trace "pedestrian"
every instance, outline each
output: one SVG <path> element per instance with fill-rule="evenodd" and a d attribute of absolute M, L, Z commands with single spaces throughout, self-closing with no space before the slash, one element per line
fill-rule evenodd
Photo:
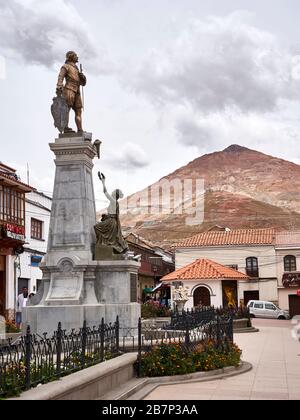
<path fill-rule="evenodd" d="M 28 296 L 28 289 L 25 287 L 22 288 L 22 293 L 18 295 L 16 306 L 16 322 L 17 328 L 21 329 L 22 319 L 22 310 L 25 306 L 26 307 Z"/>

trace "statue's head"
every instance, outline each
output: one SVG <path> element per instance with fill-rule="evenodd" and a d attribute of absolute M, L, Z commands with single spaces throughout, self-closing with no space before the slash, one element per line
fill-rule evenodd
<path fill-rule="evenodd" d="M 122 199 L 124 196 L 123 192 L 119 189 L 116 189 L 116 190 L 112 192 L 112 197 L 117 200 Z"/>
<path fill-rule="evenodd" d="M 69 51 L 68 53 L 67 51 L 66 58 L 66 62 L 72 62 L 77 63 L 78 61 L 78 55 L 73 51 Z"/>

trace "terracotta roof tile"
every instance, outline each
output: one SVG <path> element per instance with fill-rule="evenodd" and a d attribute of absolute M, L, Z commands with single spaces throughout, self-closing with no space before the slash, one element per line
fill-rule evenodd
<path fill-rule="evenodd" d="M 165 282 L 178 280 L 179 281 L 183 280 L 202 279 L 210 280 L 217 279 L 228 279 L 239 280 L 248 279 L 247 275 L 231 268 L 227 267 L 208 259 L 198 259 L 192 263 L 169 274 L 162 278 L 161 281 Z"/>
<path fill-rule="evenodd" d="M 267 228 L 265 229 L 254 229 L 242 230 L 220 231 L 211 231 L 198 234 L 190 238 L 185 239 L 176 244 L 175 247 L 179 248 L 184 247 L 217 246 L 234 245 L 266 245 L 274 243 L 275 233 L 275 229 L 271 228 Z"/>
<path fill-rule="evenodd" d="M 7 173 L 1 172 L 0 175 L 0 179 L 3 178 L 4 178 L 10 181 L 15 185 L 19 185 L 21 187 L 25 187 L 27 192 L 29 192 L 35 190 L 35 188 L 34 188 L 29 185 L 22 182 L 18 179 L 13 176 L 12 176 Z"/>
<path fill-rule="evenodd" d="M 300 246 L 300 231 L 284 231 L 276 233 L 275 241 L 275 245 L 278 246 Z"/>

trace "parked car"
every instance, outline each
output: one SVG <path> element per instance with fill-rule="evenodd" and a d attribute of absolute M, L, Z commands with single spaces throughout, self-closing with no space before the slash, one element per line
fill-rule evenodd
<path fill-rule="evenodd" d="M 290 316 L 288 311 L 284 310 L 282 310 L 275 305 L 275 304 L 271 302 L 265 301 L 250 300 L 247 305 L 249 309 L 250 315 L 252 317 L 262 318 L 285 319 L 290 319 Z"/>

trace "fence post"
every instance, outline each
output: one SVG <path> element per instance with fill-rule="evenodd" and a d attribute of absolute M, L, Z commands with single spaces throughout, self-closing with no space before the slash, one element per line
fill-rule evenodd
<path fill-rule="evenodd" d="M 217 319 L 217 345 L 219 348 L 220 344 L 220 317 L 218 314 Z"/>
<path fill-rule="evenodd" d="M 117 316 L 116 321 L 115 327 L 116 329 L 116 352 L 119 352 L 119 327 L 120 329 L 119 320 L 119 316 Z"/>
<path fill-rule="evenodd" d="M 27 329 L 25 339 L 25 370 L 26 374 L 25 379 L 26 390 L 29 390 L 30 388 L 30 371 L 31 351 L 31 337 L 30 326 L 28 326 Z"/>
<path fill-rule="evenodd" d="M 137 376 L 140 377 L 141 371 L 141 361 L 142 343 L 142 327 L 141 318 L 139 318 L 138 325 L 138 348 L 137 365 Z"/>
<path fill-rule="evenodd" d="M 57 343 L 56 362 L 56 374 L 59 378 L 61 375 L 61 361 L 62 343 L 62 329 L 61 322 L 59 322 L 58 327 L 57 333 L 56 335 Z"/>
<path fill-rule="evenodd" d="M 190 332 L 189 323 L 189 319 L 187 316 L 186 321 L 185 337 L 185 345 L 187 345 L 187 347 L 190 343 Z"/>
<path fill-rule="evenodd" d="M 104 319 L 103 317 L 101 321 L 100 332 L 100 361 L 102 362 L 104 359 L 104 340 L 105 328 L 104 323 Z"/>
<path fill-rule="evenodd" d="M 247 325 L 248 327 L 252 327 L 252 323 L 250 315 L 250 311 L 248 307 L 247 309 L 247 318 L 248 320 Z"/>
<path fill-rule="evenodd" d="M 230 341 L 233 342 L 233 317 L 230 317 L 229 322 L 229 333 Z"/>
<path fill-rule="evenodd" d="M 85 355 L 86 351 L 87 337 L 87 330 L 86 321 L 84 321 L 81 338 L 82 338 L 82 342 L 81 359 L 81 368 L 83 369 L 85 366 Z"/>

